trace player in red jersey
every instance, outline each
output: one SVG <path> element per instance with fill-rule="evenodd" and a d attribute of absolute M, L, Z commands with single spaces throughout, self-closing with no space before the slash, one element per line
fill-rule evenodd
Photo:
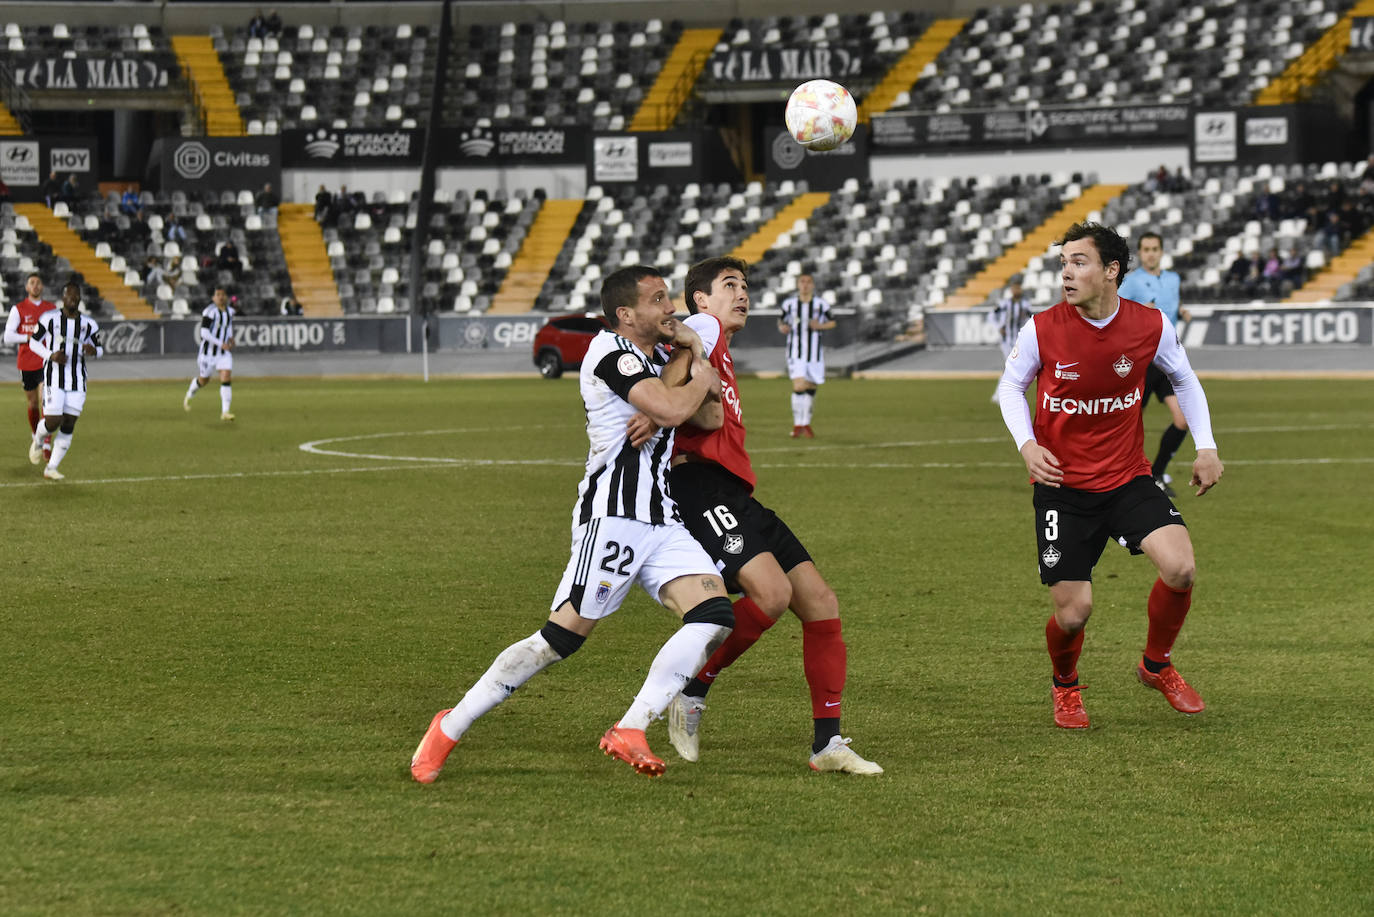
<path fill-rule="evenodd" d="M 1171 664 L 1171 650 L 1190 606 L 1195 570 L 1193 546 L 1180 513 L 1154 482 L 1143 447 L 1142 402 L 1147 368 L 1154 363 L 1169 377 L 1198 448 L 1191 481 L 1200 497 L 1218 482 L 1224 471 L 1212 433 L 1207 399 L 1172 326 L 1158 310 L 1117 296 L 1117 286 L 1129 262 L 1129 248 L 1115 231 L 1092 222 L 1073 225 L 1060 242 L 1064 301 L 1025 322 L 998 385 L 1001 410 L 1033 481 L 1041 581 L 1049 586 L 1054 612 L 1046 626 L 1046 640 L 1053 667 L 1052 693 L 1056 726 L 1083 729 L 1089 725 L 1076 669 L 1086 623 L 1092 611 L 1091 573 L 1110 536 L 1136 554 L 1145 553 L 1159 573 L 1147 603 L 1149 621 L 1145 649 L 1136 673 L 1141 682 L 1162 692 L 1173 708 L 1188 714 L 1201 712 L 1206 705 Z M 1024 395 L 1033 379 L 1037 383 L 1034 425 Z"/>
<path fill-rule="evenodd" d="M 44 360 L 32 352 L 28 345 L 29 339 L 37 327 L 39 317 L 44 313 L 57 308 L 56 304 L 42 299 L 44 284 L 38 273 L 30 273 L 26 279 L 27 298 L 14 305 L 9 313 L 4 334 L 4 343 L 18 345 L 17 362 L 27 403 L 28 419 L 32 434 L 36 432 L 38 423 L 42 416 L 39 388 L 41 384 Z M 45 455 L 50 454 L 50 441 L 44 448 Z"/>
<path fill-rule="evenodd" d="M 811 693 L 814 733 L 809 764 L 815 770 L 869 775 L 882 773 L 882 767 L 859 756 L 840 735 L 840 704 L 847 671 L 847 648 L 843 641 L 837 599 L 798 538 L 774 512 L 752 497 L 756 479 L 745 446 L 745 431 L 729 342 L 745 324 L 749 309 L 747 265 L 739 259 L 724 256 L 699 262 L 688 271 L 684 290 L 690 316 L 684 322 L 701 337 L 710 363 L 722 380 L 720 400 L 708 400 L 691 422 L 677 428 L 669 486 L 688 528 L 721 568 L 729 589 L 745 594 L 733 604 L 736 627 L 669 707 L 669 739 L 688 762 L 699 759 L 699 724 L 705 696 L 717 676 L 754 643 L 789 607 L 802 622 L 804 671 Z"/>

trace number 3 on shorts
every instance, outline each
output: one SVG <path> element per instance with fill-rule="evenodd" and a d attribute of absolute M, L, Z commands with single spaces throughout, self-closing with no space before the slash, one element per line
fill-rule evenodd
<path fill-rule="evenodd" d="M 1044 534 L 1046 541 L 1056 541 L 1058 532 L 1058 511 L 1054 509 L 1047 509 L 1045 512 L 1045 525 Z"/>

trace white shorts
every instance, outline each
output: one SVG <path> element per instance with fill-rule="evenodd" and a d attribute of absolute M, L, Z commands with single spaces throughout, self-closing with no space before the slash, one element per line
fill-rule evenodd
<path fill-rule="evenodd" d="M 825 381 L 825 368 L 824 361 L 806 361 L 788 358 L 787 363 L 787 371 L 790 379 L 802 378 L 815 385 L 822 385 Z"/>
<path fill-rule="evenodd" d="M 45 416 L 58 416 L 63 415 L 80 416 L 84 407 L 87 392 L 69 391 L 45 385 L 43 399 L 43 412 Z"/>
<path fill-rule="evenodd" d="M 715 564 L 683 524 L 655 525 L 620 517 L 603 517 L 574 527 L 570 560 L 558 587 L 550 611 L 556 610 L 565 602 L 570 602 L 581 617 L 592 621 L 610 616 L 623 602 L 636 581 L 657 602 L 663 585 L 685 575 L 719 575 Z"/>
<path fill-rule="evenodd" d="M 223 352 L 219 355 L 197 356 L 198 378 L 210 378 L 215 371 L 231 371 L 233 367 L 233 358 L 231 352 Z"/>

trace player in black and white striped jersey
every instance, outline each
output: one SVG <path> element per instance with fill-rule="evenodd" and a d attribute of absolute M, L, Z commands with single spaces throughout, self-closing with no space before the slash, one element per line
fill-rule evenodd
<path fill-rule="evenodd" d="M 87 356 L 103 356 L 103 347 L 97 322 L 80 312 L 81 297 L 79 285 L 73 280 L 63 287 L 61 310 L 49 310 L 41 316 L 29 340 L 29 349 L 43 359 L 44 417 L 36 429 L 28 451 L 30 462 L 36 465 L 42 462 L 45 437 L 52 435 L 51 456 L 43 471 L 44 478 L 61 481 L 65 475 L 58 469 L 70 447 L 76 422 L 83 410 L 87 391 Z"/>
<path fill-rule="evenodd" d="M 715 564 L 684 526 L 666 485 L 675 427 L 694 415 L 710 393 L 719 398 L 719 379 L 703 355 L 701 337 L 677 320 L 664 277 L 653 267 L 635 266 L 618 269 L 605 279 L 600 296 L 609 327 L 594 338 L 581 365 L 580 388 L 584 404 L 589 451 L 573 514 L 571 555 L 543 626 L 535 634 L 506 648 L 454 708 L 437 713 L 411 759 L 412 777 L 423 784 L 434 781 L 453 747 L 477 719 L 502 702 L 534 675 L 578 650 L 597 622 L 617 611 L 635 583 L 681 619 L 684 625 L 662 646 L 630 708 L 602 737 L 599 748 L 648 776 L 662 775 L 666 764 L 650 750 L 644 733 L 733 628 L 733 611 Z M 690 362 L 687 381 L 670 389 L 659 376 L 668 362 Z M 670 358 L 662 348 L 669 343 L 676 345 Z M 631 444 L 642 436 L 648 440 L 639 449 Z"/>
<path fill-rule="evenodd" d="M 1010 278 L 1008 287 L 998 301 L 997 305 L 988 312 L 987 320 L 997 328 L 999 340 L 999 346 L 1005 362 L 1011 351 L 1022 328 L 1032 316 L 1032 301 L 1030 296 L 1024 292 L 1022 274 L 1017 273 Z M 995 389 L 990 400 L 995 403 L 1000 399 Z"/>
<path fill-rule="evenodd" d="M 792 383 L 791 405 L 794 421 L 791 436 L 814 438 L 811 424 L 817 387 L 825 382 L 825 364 L 821 333 L 836 327 L 829 302 L 815 294 L 814 276 L 808 271 L 798 275 L 797 294 L 784 300 L 781 306 L 782 314 L 779 323 L 779 331 L 787 335 L 786 354 L 788 375 Z"/>
<path fill-rule="evenodd" d="M 197 375 L 191 381 L 183 401 L 184 410 L 189 412 L 191 399 L 199 389 L 207 384 L 212 372 L 218 371 L 220 380 L 221 421 L 233 421 L 235 415 L 231 413 L 233 352 L 235 344 L 233 332 L 233 321 L 236 311 L 229 301 L 228 291 L 223 287 L 215 287 L 211 304 L 205 308 L 197 334 L 200 344 L 197 356 Z"/>

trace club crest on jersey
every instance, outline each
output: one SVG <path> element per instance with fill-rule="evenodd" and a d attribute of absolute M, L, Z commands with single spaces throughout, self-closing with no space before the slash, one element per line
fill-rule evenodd
<path fill-rule="evenodd" d="M 1113 363 L 1113 368 L 1120 377 L 1124 378 L 1129 374 L 1133 367 L 1133 362 L 1126 355 L 1122 354 L 1117 361 Z"/>
<path fill-rule="evenodd" d="M 617 368 L 622 375 L 627 376 L 638 374 L 642 369 L 642 363 L 639 358 L 632 354 L 626 353 L 619 358 L 617 362 Z"/>
<path fill-rule="evenodd" d="M 1053 545 L 1049 545 L 1042 555 L 1042 562 L 1046 568 L 1053 568 L 1059 561 L 1062 555 Z"/>
<path fill-rule="evenodd" d="M 594 601 L 599 605 L 605 603 L 610 596 L 612 588 L 612 584 L 602 580 L 598 585 L 594 597 Z"/>
<path fill-rule="evenodd" d="M 744 540 L 742 536 L 736 533 L 731 533 L 726 536 L 723 546 L 723 550 L 728 554 L 737 555 L 742 552 L 744 545 Z"/>

